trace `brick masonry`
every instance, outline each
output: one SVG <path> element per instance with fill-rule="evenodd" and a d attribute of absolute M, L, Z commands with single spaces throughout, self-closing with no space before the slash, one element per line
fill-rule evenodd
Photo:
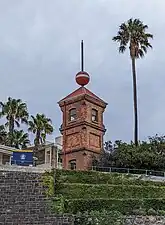
<path fill-rule="evenodd" d="M 72 224 L 67 217 L 58 217 L 50 211 L 48 206 L 48 202 L 44 194 L 44 188 L 41 179 L 43 171 L 33 171 L 33 169 L 13 169 L 13 172 L 11 167 L 10 171 L 5 171 L 5 169 L 0 168 L 0 225 L 70 225 Z"/>
<path fill-rule="evenodd" d="M 105 132 L 105 128 L 103 122 L 103 113 L 107 104 L 100 100 L 96 101 L 95 98 L 84 95 L 81 95 L 68 100 L 59 104 L 61 108 L 63 115 L 63 121 L 61 129 L 63 137 L 63 148 L 67 154 L 65 168 L 69 168 L 69 161 L 75 159 L 76 159 L 76 169 L 80 170 L 84 170 L 91 166 L 91 161 L 92 155 L 97 156 L 100 152 L 103 147 L 103 137 Z M 69 111 L 74 108 L 76 109 L 77 118 L 73 121 L 69 121 Z M 96 122 L 91 120 L 92 118 L 92 109 L 97 110 L 98 114 L 98 121 Z M 63 161 L 64 163 L 64 158 Z"/>

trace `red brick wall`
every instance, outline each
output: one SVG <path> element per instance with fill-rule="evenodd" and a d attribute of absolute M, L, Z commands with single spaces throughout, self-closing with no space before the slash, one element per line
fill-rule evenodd
<path fill-rule="evenodd" d="M 72 152 L 71 154 L 66 154 L 66 168 L 69 169 L 70 169 L 70 163 L 69 163 L 70 161 L 75 159 L 76 161 L 76 170 L 87 170 L 91 168 L 92 166 L 92 161 L 94 158 L 94 156 L 98 157 L 98 153 L 97 155 L 94 153 L 87 151 L 83 150 L 85 151 Z M 63 162 L 64 160 L 64 154 L 63 156 Z"/>
<path fill-rule="evenodd" d="M 91 163 L 91 154 L 94 154 L 86 151 L 84 156 L 84 149 L 94 152 L 98 155 L 103 147 L 103 138 L 104 132 L 103 117 L 104 107 L 100 105 L 82 98 L 78 101 L 76 99 L 68 104 L 66 101 L 65 105 L 60 106 L 63 113 L 63 122 L 62 126 L 63 142 L 63 148 L 67 154 L 66 159 L 67 169 L 68 167 L 68 162 L 75 158 L 77 161 L 77 169 L 84 169 L 88 167 Z M 76 107 L 77 111 L 77 119 L 74 121 L 69 121 L 69 110 Z M 92 109 L 96 109 L 98 112 L 98 122 L 92 122 L 91 118 L 92 114 Z M 77 151 L 81 149 L 83 151 Z"/>

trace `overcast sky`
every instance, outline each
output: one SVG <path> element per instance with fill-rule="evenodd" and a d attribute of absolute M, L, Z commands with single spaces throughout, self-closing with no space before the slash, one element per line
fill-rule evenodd
<path fill-rule="evenodd" d="M 29 114 L 44 113 L 52 119 L 55 130 L 55 135 L 59 135 L 59 128 L 61 124 L 61 112 L 58 106 L 57 102 L 78 87 L 75 81 L 75 74 L 80 70 L 79 61 L 79 50 L 81 38 L 85 41 L 85 69 L 91 76 L 91 81 L 88 88 L 109 103 L 104 116 L 104 121 L 107 131 L 105 138 L 113 140 L 118 139 L 128 141 L 133 138 L 133 118 L 132 83 L 131 65 L 129 56 L 127 51 L 124 55 L 119 55 L 117 49 L 117 44 L 112 42 L 112 38 L 116 33 L 121 22 L 127 21 L 130 17 L 139 18 L 145 23 L 149 25 L 149 32 L 153 33 L 154 39 L 152 42 L 153 50 L 150 50 L 144 59 L 137 61 L 138 98 L 139 112 L 140 139 L 145 139 L 152 134 L 165 134 L 165 59 L 164 55 L 165 49 L 165 12 L 164 14 L 165 2 L 161 0 L 78 0 L 0 0 L 0 101 L 6 101 L 8 96 L 15 98 L 20 98 L 28 104 Z"/>

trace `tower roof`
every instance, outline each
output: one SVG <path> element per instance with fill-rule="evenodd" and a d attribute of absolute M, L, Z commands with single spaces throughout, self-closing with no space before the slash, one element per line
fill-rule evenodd
<path fill-rule="evenodd" d="M 98 101 L 105 103 L 102 99 L 97 96 L 85 87 L 83 86 L 81 86 L 81 87 L 77 89 L 73 92 L 71 93 L 67 96 L 59 101 L 59 103 L 65 101 L 69 100 L 76 97 L 84 95 L 87 95 L 97 100 Z"/>
<path fill-rule="evenodd" d="M 85 87 L 84 86 L 88 84 L 90 79 L 90 77 L 88 73 L 84 71 L 84 60 L 83 41 L 81 41 L 81 71 L 76 74 L 76 82 L 82 87 L 80 87 L 64 98 L 59 101 L 58 104 L 64 104 L 65 101 L 69 101 L 74 99 L 75 101 L 78 100 L 74 98 L 85 96 L 84 97 L 86 98 L 87 96 L 89 101 L 93 101 L 97 104 L 101 105 L 103 108 L 106 107 L 107 103 L 93 93 Z"/>

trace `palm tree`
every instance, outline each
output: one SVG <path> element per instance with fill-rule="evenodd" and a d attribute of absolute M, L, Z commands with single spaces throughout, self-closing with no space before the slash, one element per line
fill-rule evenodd
<path fill-rule="evenodd" d="M 0 144 L 4 144 L 2 145 L 6 144 L 7 134 L 7 133 L 5 129 L 4 125 L 0 125 Z"/>
<path fill-rule="evenodd" d="M 24 131 L 22 130 L 14 130 L 13 135 L 13 147 L 20 149 L 27 148 L 27 145 L 31 143 L 30 142 L 28 133 L 24 133 Z"/>
<path fill-rule="evenodd" d="M 9 146 L 12 146 L 13 144 L 13 134 L 15 126 L 16 124 L 16 127 L 20 127 L 20 123 L 26 123 L 27 125 L 28 119 L 28 114 L 27 107 L 26 103 L 23 103 L 21 99 L 13 99 L 10 97 L 9 97 L 7 102 L 3 103 L 4 102 L 0 102 L 0 106 L 1 110 L 0 114 L 0 118 L 2 117 L 6 117 L 7 122 L 6 122 L 5 126 L 8 127 L 9 135 Z"/>
<path fill-rule="evenodd" d="M 28 131 L 29 131 L 36 135 L 35 136 L 34 143 L 37 151 L 37 147 L 41 144 L 45 143 L 46 139 L 46 135 L 48 134 L 52 134 L 53 132 L 53 128 L 51 124 L 51 119 L 47 118 L 44 114 L 38 114 L 34 117 L 35 116 L 31 116 L 31 120 L 29 122 L 29 126 Z"/>
<path fill-rule="evenodd" d="M 138 146 L 138 116 L 137 99 L 137 95 L 136 74 L 136 62 L 135 64 L 136 59 L 144 57 L 144 56 L 147 52 L 148 47 L 149 48 L 153 48 L 149 41 L 150 38 L 153 38 L 153 35 L 149 33 L 145 33 L 148 28 L 148 26 L 143 24 L 143 22 L 138 19 L 129 19 L 126 23 L 122 23 L 119 28 L 119 30 L 117 34 L 112 40 L 119 43 L 119 53 L 124 53 L 128 45 L 129 49 L 129 53 L 131 58 L 132 64 L 133 85 L 133 90 L 134 110 L 134 141 L 136 146 Z"/>

